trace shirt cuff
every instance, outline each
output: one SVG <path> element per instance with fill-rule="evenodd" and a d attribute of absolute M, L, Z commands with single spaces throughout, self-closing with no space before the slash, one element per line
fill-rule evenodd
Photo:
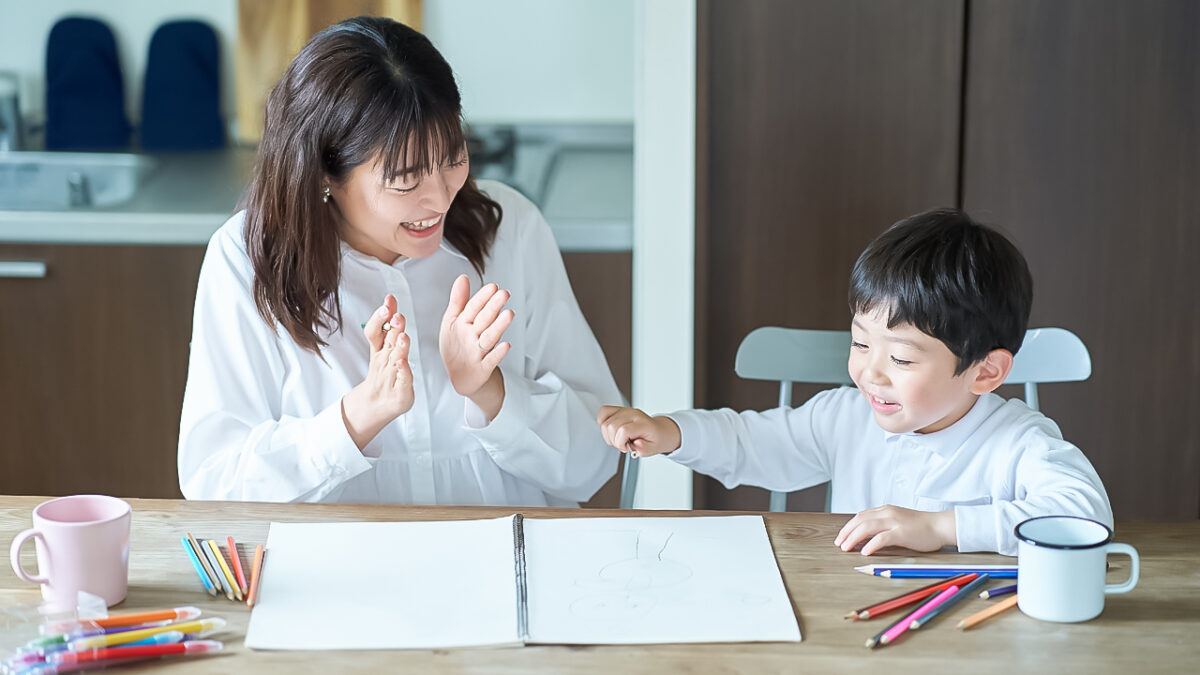
<path fill-rule="evenodd" d="M 342 403 L 340 398 L 315 416 L 311 429 L 312 437 L 316 441 L 313 447 L 325 450 L 321 456 L 312 458 L 313 463 L 319 463 L 323 460 L 327 468 L 336 476 L 344 480 L 371 469 L 379 457 L 367 457 L 360 451 L 347 430 L 342 412 Z"/>
<path fill-rule="evenodd" d="M 959 552 L 997 552 L 1007 555 L 1015 555 L 1015 543 L 1008 551 L 1001 544 L 1007 537 L 999 536 L 998 509 L 995 504 L 959 506 L 954 507 L 956 525 L 956 538 Z"/>
<path fill-rule="evenodd" d="M 703 444 L 700 440 L 703 436 L 699 414 L 694 411 L 677 411 L 664 416 L 674 421 L 680 429 L 680 447 L 673 451 L 664 455 L 681 465 L 690 466 L 701 459 L 703 454 L 702 449 Z"/>
<path fill-rule="evenodd" d="M 504 382 L 504 398 L 500 410 L 494 419 L 488 422 L 484 413 L 474 402 L 466 397 L 464 405 L 464 418 L 466 430 L 482 443 L 489 452 L 513 448 L 518 438 L 529 428 L 530 402 L 530 388 L 527 380 L 509 369 L 502 363 L 500 367 Z"/>

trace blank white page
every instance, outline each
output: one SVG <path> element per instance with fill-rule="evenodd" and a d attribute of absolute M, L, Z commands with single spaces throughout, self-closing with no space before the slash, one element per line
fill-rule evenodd
<path fill-rule="evenodd" d="M 802 638 L 761 516 L 710 517 L 524 519 L 528 576 L 529 642 L 547 644 L 629 644 L 719 642 L 798 641 Z"/>
<path fill-rule="evenodd" d="M 426 522 L 358 522 L 305 524 L 271 523 L 257 602 L 251 615 L 245 643 L 249 648 L 298 650 L 434 648 L 519 644 L 512 522 L 512 517 L 486 520 Z"/>

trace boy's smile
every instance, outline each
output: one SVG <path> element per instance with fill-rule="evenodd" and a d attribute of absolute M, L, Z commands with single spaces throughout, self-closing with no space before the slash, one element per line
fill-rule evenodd
<path fill-rule="evenodd" d="M 956 376 L 957 358 L 944 343 L 909 324 L 887 328 L 887 307 L 868 313 L 856 314 L 852 323 L 850 352 L 848 366 L 851 377 L 873 410 L 876 422 L 885 430 L 894 433 L 931 433 L 950 426 L 968 412 L 981 392 L 973 391 L 979 364 L 975 364 Z"/>

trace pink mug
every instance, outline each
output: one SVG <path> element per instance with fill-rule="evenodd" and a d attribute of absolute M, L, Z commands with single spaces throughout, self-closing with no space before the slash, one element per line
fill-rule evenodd
<path fill-rule="evenodd" d="M 110 606 L 120 602 L 125 598 L 127 590 L 131 511 L 130 505 L 122 499 L 98 495 L 76 495 L 45 501 L 33 510 L 33 528 L 24 530 L 13 540 L 10 553 L 12 567 L 19 578 L 42 586 L 43 599 L 53 610 L 68 610 L 76 607 L 78 591 L 82 590 L 100 597 Z M 39 575 L 33 577 L 24 570 L 20 561 L 20 548 L 29 538 L 34 538 Z"/>

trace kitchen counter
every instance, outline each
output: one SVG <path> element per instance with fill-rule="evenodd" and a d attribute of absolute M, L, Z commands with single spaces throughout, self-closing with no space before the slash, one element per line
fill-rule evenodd
<path fill-rule="evenodd" d="M 112 207 L 46 211 L 0 210 L 0 243 L 124 244 L 143 245 L 204 245 L 233 212 L 252 173 L 256 150 L 249 148 L 232 148 L 214 152 L 149 155 L 155 164 L 132 199 Z M 599 150 L 573 149 L 557 159 L 545 182 L 541 205 L 562 251 L 627 251 L 632 249 L 632 151 L 608 148 Z M 481 177 L 500 177 L 485 170 Z"/>

